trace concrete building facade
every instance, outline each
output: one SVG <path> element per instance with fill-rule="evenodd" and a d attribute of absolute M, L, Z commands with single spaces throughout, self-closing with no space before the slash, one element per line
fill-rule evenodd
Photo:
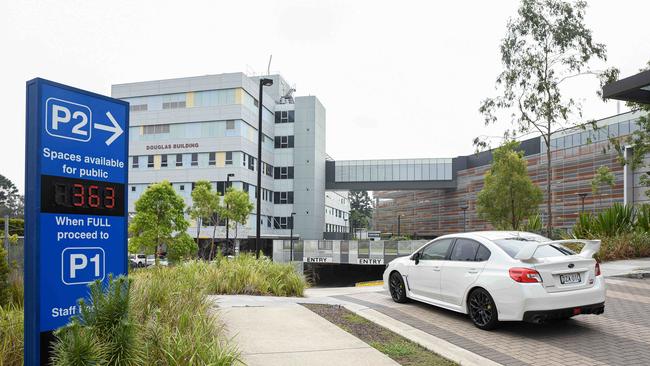
<path fill-rule="evenodd" d="M 321 239 L 329 225 L 340 225 L 338 218 L 329 223 L 325 208 L 325 151 L 326 111 L 316 96 L 294 96 L 294 89 L 279 75 L 264 76 L 274 80 L 273 86 L 264 87 L 262 121 L 263 142 L 262 161 L 262 189 L 257 188 L 257 154 L 259 77 L 249 77 L 242 73 L 222 74 L 112 85 L 112 96 L 130 102 L 129 181 L 129 212 L 134 213 L 134 203 L 151 183 L 168 180 L 190 207 L 193 183 L 200 180 L 210 181 L 215 189 L 224 195 L 227 185 L 249 192 L 251 202 L 255 203 L 258 192 L 262 195 L 261 218 L 256 217 L 254 208 L 247 223 L 228 233 L 231 238 L 245 239 L 255 236 L 256 225 L 261 225 L 262 236 L 267 239 L 289 237 L 291 226 L 295 237 L 303 239 Z M 200 238 L 211 238 L 213 228 L 201 225 Z M 193 222 L 188 231 L 194 238 L 199 223 Z M 217 238 L 226 237 L 225 226 L 218 226 Z M 340 207 L 346 217 L 349 213 L 349 206 Z"/>

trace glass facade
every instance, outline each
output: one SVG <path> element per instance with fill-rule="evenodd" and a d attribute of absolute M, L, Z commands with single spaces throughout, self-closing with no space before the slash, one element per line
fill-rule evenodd
<path fill-rule="evenodd" d="M 374 181 L 378 182 L 389 181 L 418 181 L 441 180 L 452 180 L 452 158 L 440 158 L 438 159 L 405 159 L 383 160 L 362 160 L 336 161 L 335 168 L 335 182 L 370 182 Z"/>
<path fill-rule="evenodd" d="M 612 138 L 629 135 L 640 128 L 636 119 L 637 118 L 602 126 L 596 129 L 588 129 L 584 130 L 577 128 L 572 132 L 567 130 L 562 136 L 556 137 L 551 139 L 551 151 L 563 149 L 574 148 L 593 143 L 605 141 Z M 542 138 L 541 141 L 541 151 L 546 152 L 546 146 Z"/>

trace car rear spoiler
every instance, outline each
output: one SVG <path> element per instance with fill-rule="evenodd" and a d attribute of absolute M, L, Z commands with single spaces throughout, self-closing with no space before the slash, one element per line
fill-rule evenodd
<path fill-rule="evenodd" d="M 537 242 L 526 244 L 515 256 L 515 258 L 523 261 L 530 261 L 539 247 L 556 244 L 575 243 L 583 243 L 584 245 L 578 256 L 585 258 L 591 258 L 599 251 L 601 244 L 600 240 L 570 239 L 569 239 L 567 240 L 561 240 L 542 242 Z"/>

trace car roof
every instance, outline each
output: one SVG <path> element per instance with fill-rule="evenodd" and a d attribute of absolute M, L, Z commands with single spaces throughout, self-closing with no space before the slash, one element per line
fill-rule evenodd
<path fill-rule="evenodd" d="M 516 237 L 522 237 L 540 239 L 545 239 L 543 236 L 533 233 L 521 231 L 477 231 L 473 232 L 469 232 L 445 235 L 438 238 L 455 237 L 473 238 L 475 239 L 480 238 L 490 240 L 492 241 L 497 240 Z"/>

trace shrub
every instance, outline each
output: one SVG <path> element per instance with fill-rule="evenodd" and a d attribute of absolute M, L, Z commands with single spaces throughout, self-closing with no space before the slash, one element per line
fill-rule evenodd
<path fill-rule="evenodd" d="M 4 247 L 0 244 L 0 306 L 6 306 L 10 303 L 11 294 L 9 284 L 9 267 L 7 261 L 7 252 Z"/>
<path fill-rule="evenodd" d="M 19 366 L 23 365 L 23 308 L 10 305 L 5 307 L 0 306 L 0 365 L 7 366 Z"/>
<path fill-rule="evenodd" d="M 644 204 L 637 207 L 636 221 L 635 228 L 637 232 L 646 233 L 650 233 L 650 205 Z"/>
<path fill-rule="evenodd" d="M 122 276 L 115 279 L 111 278 L 105 288 L 100 280 L 89 285 L 90 305 L 83 300 L 79 300 L 80 312 L 79 317 L 73 317 L 72 323 L 56 332 L 57 340 L 54 349 L 54 365 L 92 365 L 96 364 L 117 365 L 141 365 L 143 360 L 140 343 L 136 334 L 137 329 L 129 309 L 129 280 Z"/>

